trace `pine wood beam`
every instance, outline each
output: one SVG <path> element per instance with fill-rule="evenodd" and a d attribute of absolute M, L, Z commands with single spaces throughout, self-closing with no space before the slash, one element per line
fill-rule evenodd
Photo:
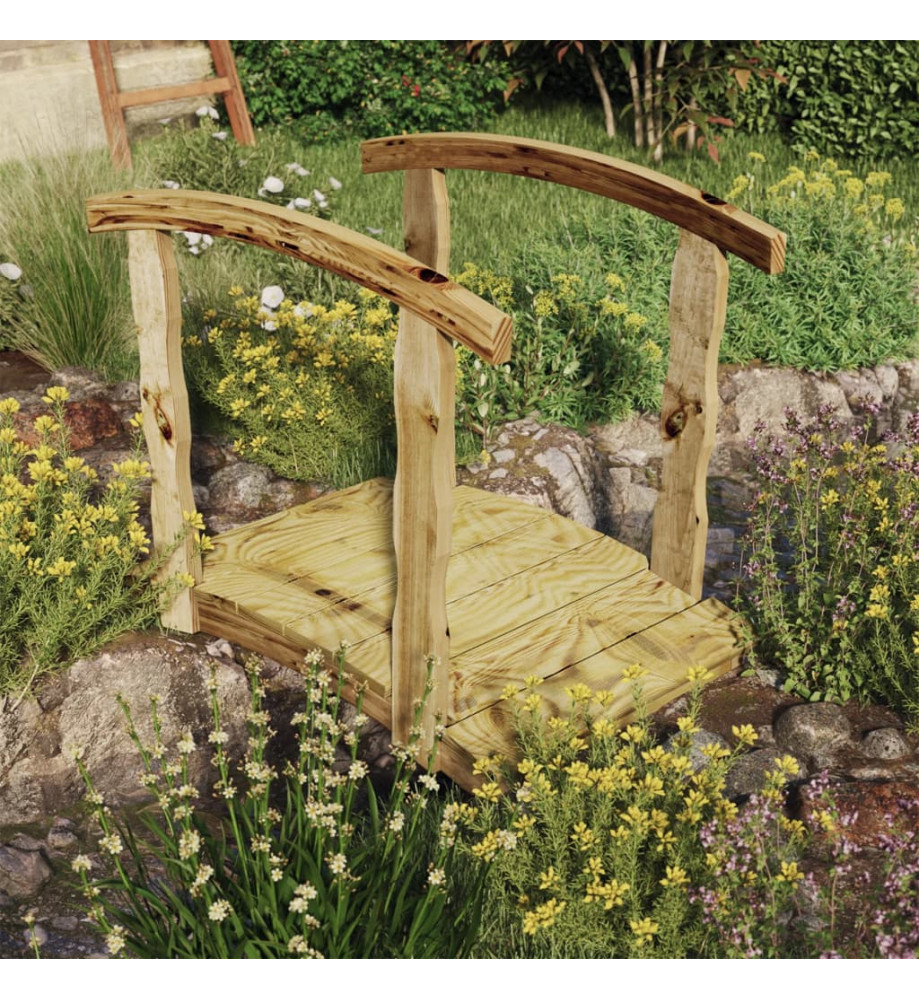
<path fill-rule="evenodd" d="M 652 571 L 697 599 L 701 599 L 708 525 L 706 494 L 707 469 L 715 440 L 718 403 L 717 371 L 720 342 L 725 320 L 729 275 L 725 256 L 714 244 L 683 230 L 674 261 L 670 297 L 670 360 L 663 394 L 661 422 L 663 449 L 662 485 L 654 512 L 651 567 Z"/>

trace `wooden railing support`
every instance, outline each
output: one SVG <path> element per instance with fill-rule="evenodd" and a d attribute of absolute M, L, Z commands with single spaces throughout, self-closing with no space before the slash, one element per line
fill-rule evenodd
<path fill-rule="evenodd" d="M 662 484 L 654 513 L 651 562 L 652 572 L 701 600 L 708 524 L 706 497 L 707 470 L 715 440 L 718 403 L 717 370 L 720 343 L 725 321 L 729 275 L 725 255 L 715 244 L 682 229 L 673 267 L 670 297 L 670 359 L 663 395 L 660 429 L 663 446 Z"/>
<path fill-rule="evenodd" d="M 432 688 L 427 694 L 421 725 L 420 754 L 423 760 L 432 745 L 436 720 L 446 723 L 448 696 L 449 634 L 446 611 L 446 577 L 451 547 L 453 505 L 454 467 L 455 350 L 451 339 L 414 314 L 402 308 L 395 351 L 394 396 L 399 451 L 394 490 L 394 540 L 397 568 L 397 597 L 392 626 L 392 730 L 395 741 L 408 742 L 419 702 L 425 697 L 428 659 L 433 658 Z M 444 172 L 425 169 L 406 172 L 403 208 L 405 252 L 444 275 L 449 269 L 449 209 Z"/>
<path fill-rule="evenodd" d="M 129 268 L 134 314 L 137 326 L 140 364 L 140 386 L 144 431 L 153 472 L 151 511 L 154 555 L 161 555 L 181 539 L 162 569 L 162 578 L 179 573 L 190 574 L 197 583 L 202 579 L 201 557 L 195 554 L 195 539 L 184 520 L 184 512 L 195 513 L 195 508 L 190 471 L 191 427 L 188 396 L 183 371 L 181 351 L 181 296 L 174 250 L 170 235 L 150 230 L 129 232 Z M 192 634 L 198 630 L 197 615 L 192 591 L 184 588 L 161 617 L 162 625 Z"/>

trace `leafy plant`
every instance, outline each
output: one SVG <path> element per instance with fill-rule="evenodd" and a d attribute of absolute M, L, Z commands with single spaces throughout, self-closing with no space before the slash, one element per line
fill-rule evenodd
<path fill-rule="evenodd" d="M 375 294 L 361 291 L 357 303 L 339 299 L 331 308 L 317 303 L 290 301 L 278 285 L 264 288 L 260 298 L 243 295 L 241 287 L 230 289 L 233 300 L 229 314 L 218 322 L 216 310 L 205 315 L 210 325 L 202 334 L 184 338 L 190 378 L 203 397 L 229 419 L 237 438 L 233 445 L 239 454 L 268 465 L 280 474 L 297 479 L 319 479 L 344 485 L 394 468 L 394 419 L 392 407 L 392 361 L 396 330 L 395 316 L 388 302 Z"/>
<path fill-rule="evenodd" d="M 511 362 L 503 366 L 485 366 L 469 352 L 460 348 L 458 410 L 460 424 L 486 437 L 492 422 L 515 419 L 537 409 L 542 419 L 577 426 L 587 422 L 622 419 L 633 409 L 659 406 L 664 354 L 661 345 L 644 331 L 648 320 L 625 303 L 626 281 L 611 272 L 600 282 L 583 278 L 580 274 L 550 271 L 545 247 L 531 247 L 524 271 L 512 281 L 468 263 L 456 280 L 513 314 L 515 330 Z"/>
<path fill-rule="evenodd" d="M 813 424 L 806 424 L 789 411 L 785 418 L 791 444 L 771 439 L 757 441 L 753 451 L 760 487 L 754 502 L 744 560 L 745 583 L 739 594 L 756 636 L 756 656 L 785 670 L 785 689 L 812 700 L 861 698 L 882 701 L 917 720 L 919 711 L 919 416 L 909 418 L 904 441 L 871 444 L 864 429 L 841 441 L 839 422 L 824 408 Z"/>
<path fill-rule="evenodd" d="M 919 42 L 912 40 L 893 41 L 871 40 L 813 41 L 785 40 L 760 42 L 761 57 L 780 74 L 780 78 L 751 80 L 738 105 L 738 121 L 746 130 L 763 132 L 779 127 L 805 147 L 815 146 L 827 155 L 874 157 L 909 157 L 919 151 L 919 94 L 914 67 L 919 56 Z"/>
<path fill-rule="evenodd" d="M 502 102 L 503 76 L 490 66 L 474 64 L 442 41 L 236 41 L 232 45 L 254 123 L 292 123 L 304 139 L 325 141 L 347 137 L 477 128 L 483 121 L 493 115 Z"/>
<path fill-rule="evenodd" d="M 64 408 L 68 393 L 63 387 L 51 387 L 44 398 L 52 412 L 38 416 L 22 435 L 14 422 L 20 404 L 12 397 L 0 401 L 0 692 L 26 691 L 37 676 L 105 644 L 127 630 L 152 626 L 160 606 L 191 581 L 184 579 L 160 580 L 157 575 L 169 553 L 139 566 L 138 559 L 150 552 L 147 534 L 137 519 L 137 495 L 142 483 L 150 478 L 149 466 L 141 459 L 139 440 L 135 457 L 113 465 L 111 477 L 103 488 L 96 470 L 68 450 Z"/>
<path fill-rule="evenodd" d="M 113 877 L 90 881 L 91 860 L 82 854 L 73 863 L 91 903 L 91 916 L 106 936 L 110 953 L 152 958 L 401 958 L 461 957 L 468 953 L 476 933 L 483 878 L 465 884 L 460 898 L 453 877 L 458 831 L 473 811 L 457 803 L 438 810 L 436 777 L 411 778 L 417 746 L 395 747 L 396 771 L 389 798 L 381 799 L 367 778 L 368 766 L 357 758 L 358 737 L 364 721 L 360 696 L 352 723 L 338 721 L 341 687 L 322 666 L 322 653 L 308 656 L 305 710 L 292 718 L 299 731 L 299 757 L 285 765 L 283 782 L 265 754 L 271 737 L 257 659 L 248 664 L 252 694 L 248 750 L 236 774 L 228 757 L 214 680 L 211 684 L 214 727 L 209 737 L 218 774 L 214 792 L 226 804 L 226 814 L 215 826 L 194 806 L 194 790 L 187 782 L 187 763 L 195 744 L 190 733 L 177 745 L 178 759 L 171 763 L 161 742 L 155 697 L 152 701 L 154 745 L 147 748 L 134 726 L 128 705 L 121 703 L 144 766 L 143 785 L 158 795 L 160 817 L 145 817 L 151 840 L 148 844 L 111 819 L 76 749 L 75 758 L 103 833 L 99 846 L 115 865 Z M 157 878 L 147 859 L 151 851 L 165 874 Z M 340 740 L 346 745 L 344 763 L 336 753 Z M 432 815 L 436 809 L 442 818 L 439 834 Z M 339 678 L 343 677 L 344 651 L 338 657 Z"/>

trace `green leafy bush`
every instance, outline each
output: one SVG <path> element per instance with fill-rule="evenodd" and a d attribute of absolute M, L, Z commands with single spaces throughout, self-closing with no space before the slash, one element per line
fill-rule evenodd
<path fill-rule="evenodd" d="M 919 720 L 919 416 L 910 417 L 904 442 L 871 445 L 866 434 L 841 440 L 838 421 L 827 410 L 811 425 L 789 412 L 785 423 L 792 441 L 759 440 L 753 452 L 761 485 L 752 511 L 744 568 L 746 579 L 740 595 L 756 636 L 756 656 L 786 672 L 785 689 L 812 700 L 858 698 L 882 701 Z"/>
<path fill-rule="evenodd" d="M 215 310 L 204 315 L 211 324 L 202 336 L 185 337 L 185 352 L 190 379 L 204 399 L 229 419 L 239 455 L 268 465 L 280 474 L 297 479 L 319 479 L 343 486 L 394 467 L 394 421 L 392 397 L 392 364 L 397 322 L 389 302 L 370 292 L 360 292 L 357 303 L 339 299 L 331 308 L 317 303 L 292 303 L 278 286 L 269 286 L 257 297 L 243 295 L 241 287 L 230 289 L 234 300 L 229 313 L 218 322 Z"/>
<path fill-rule="evenodd" d="M 440 41 L 235 41 L 233 47 L 250 114 L 256 124 L 292 124 L 304 138 L 325 140 L 356 135 L 362 137 L 397 133 L 475 129 L 501 105 L 505 74 L 499 68 L 467 61 L 463 53 Z"/>
<path fill-rule="evenodd" d="M 624 418 L 633 409 L 652 409 L 659 405 L 663 374 L 663 347 L 646 332 L 647 319 L 626 304 L 626 282 L 613 272 L 601 278 L 551 270 L 552 248 L 538 246 L 531 248 L 524 267 L 512 280 L 467 263 L 456 280 L 514 316 L 514 337 L 509 365 L 487 366 L 466 349 L 459 349 L 457 408 L 460 425 L 486 436 L 490 425 L 538 410 L 542 419 L 575 426 Z"/>
<path fill-rule="evenodd" d="M 284 766 L 283 782 L 266 754 L 271 737 L 257 658 L 249 662 L 252 695 L 248 750 L 237 771 L 227 756 L 215 681 L 211 683 L 214 728 L 209 736 L 219 777 L 213 792 L 226 806 L 226 814 L 216 824 L 194 805 L 194 790 L 187 782 L 188 757 L 195 745 L 190 733 L 179 742 L 177 761 L 167 761 L 153 699 L 154 746 L 144 745 L 123 702 L 130 733 L 144 764 L 143 785 L 157 795 L 159 816 L 145 816 L 152 842 L 145 845 L 125 826 L 116 824 L 98 794 L 76 748 L 74 754 L 103 833 L 99 846 L 115 866 L 113 877 L 90 881 L 91 860 L 82 854 L 73 861 L 91 905 L 90 915 L 105 935 L 110 953 L 149 958 L 456 958 L 468 954 L 477 931 L 484 868 L 458 894 L 454 874 L 459 831 L 472 812 L 467 806 L 437 802 L 438 780 L 429 774 L 410 780 L 417 744 L 393 749 L 397 762 L 392 790 L 384 802 L 368 780 L 368 766 L 357 758 L 358 737 L 366 720 L 359 701 L 352 723 L 338 721 L 341 687 L 323 667 L 321 652 L 307 658 L 305 708 L 292 719 L 299 732 L 299 757 Z M 145 859 L 152 848 L 165 873 L 156 877 Z M 344 651 L 338 658 L 338 677 L 343 677 Z M 335 752 L 345 743 L 345 762 Z"/>
<path fill-rule="evenodd" d="M 137 520 L 137 492 L 150 475 L 148 465 L 137 457 L 113 465 L 112 477 L 100 488 L 96 470 L 69 452 L 64 419 L 65 388 L 52 387 L 44 398 L 52 412 L 36 417 L 31 432 L 39 439 L 31 448 L 18 433 L 13 421 L 20 404 L 11 397 L 0 401 L 0 693 L 27 689 L 35 678 L 72 659 L 90 652 L 128 630 L 153 626 L 158 608 L 190 580 L 157 581 L 162 558 L 139 567 L 138 560 L 150 551 L 147 534 Z"/>
<path fill-rule="evenodd" d="M 914 40 L 898 41 L 859 40 L 827 41 L 762 41 L 758 54 L 765 64 L 786 80 L 752 77 L 738 101 L 738 124 L 749 131 L 768 131 L 779 125 L 805 147 L 814 146 L 825 154 L 867 157 L 908 157 L 919 152 L 919 80 L 914 70 L 919 58 L 919 42 Z"/>

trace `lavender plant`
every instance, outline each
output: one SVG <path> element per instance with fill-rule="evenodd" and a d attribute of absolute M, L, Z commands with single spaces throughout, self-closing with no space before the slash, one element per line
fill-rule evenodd
<path fill-rule="evenodd" d="M 831 411 L 824 407 L 810 424 L 788 411 L 785 423 L 791 442 L 771 438 L 751 441 L 760 486 L 752 510 L 744 558 L 744 580 L 739 597 L 756 633 L 755 657 L 780 666 L 786 674 L 785 689 L 811 700 L 860 698 L 883 701 L 915 720 L 919 715 L 919 415 L 910 416 L 902 437 L 871 444 L 869 427 L 858 427 L 846 434 Z"/>

